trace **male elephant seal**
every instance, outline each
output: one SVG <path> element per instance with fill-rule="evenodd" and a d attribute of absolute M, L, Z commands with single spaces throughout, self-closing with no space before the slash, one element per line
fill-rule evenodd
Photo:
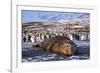
<path fill-rule="evenodd" d="M 40 42 L 40 47 L 44 49 L 45 51 L 54 53 L 61 54 L 68 56 L 70 56 L 74 54 L 75 53 L 75 49 L 76 47 L 75 43 L 72 42 L 69 38 L 62 36 L 56 36 L 56 37 L 48 39 L 45 39 L 41 44 Z"/>

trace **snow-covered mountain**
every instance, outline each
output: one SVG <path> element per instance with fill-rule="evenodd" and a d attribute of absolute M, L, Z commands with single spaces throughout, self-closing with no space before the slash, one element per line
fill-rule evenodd
<path fill-rule="evenodd" d="M 58 22 L 62 23 L 63 24 L 77 24 L 88 25 L 89 23 L 89 21 L 81 19 L 77 18 L 79 19 L 75 19 L 65 20 L 59 20 Z"/>
<path fill-rule="evenodd" d="M 22 10 L 22 23 L 31 22 L 39 22 L 37 21 L 46 22 L 57 22 L 61 20 L 69 20 L 76 19 L 80 19 L 88 21 L 90 20 L 89 17 L 90 19 L 90 14 L 89 13 L 75 12 L 62 12 L 48 11 L 41 11 L 27 10 Z"/>

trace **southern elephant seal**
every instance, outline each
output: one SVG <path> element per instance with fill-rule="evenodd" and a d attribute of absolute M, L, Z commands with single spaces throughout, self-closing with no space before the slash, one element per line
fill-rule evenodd
<path fill-rule="evenodd" d="M 41 48 L 43 48 L 45 51 L 54 53 L 61 54 L 68 56 L 72 56 L 75 52 L 76 46 L 76 44 L 72 42 L 69 38 L 62 36 L 56 36 L 53 38 L 45 39 L 44 41 L 39 44 Z"/>

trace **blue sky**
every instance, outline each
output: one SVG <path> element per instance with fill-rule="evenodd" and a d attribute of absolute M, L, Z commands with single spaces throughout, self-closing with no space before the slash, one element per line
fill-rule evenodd
<path fill-rule="evenodd" d="M 61 12 L 47 11 L 41 11 L 27 10 L 22 10 L 21 15 L 22 13 L 22 23 L 24 23 L 36 21 L 57 21 L 61 20 L 74 19 L 78 19 L 80 17 L 85 20 L 89 20 L 90 18 L 90 14 L 88 13 L 76 12 L 78 13 L 74 12 Z"/>

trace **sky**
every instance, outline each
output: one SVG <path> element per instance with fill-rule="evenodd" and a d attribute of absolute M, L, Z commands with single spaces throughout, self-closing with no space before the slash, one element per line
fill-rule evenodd
<path fill-rule="evenodd" d="M 89 21 L 90 17 L 90 13 L 74 12 L 61 12 L 47 11 L 42 11 L 28 10 L 22 10 L 21 13 L 22 17 L 21 15 L 22 18 L 21 19 L 22 23 L 32 22 L 39 21 L 57 21 L 55 22 L 62 20 L 76 19 L 80 19 L 80 18 L 85 20 L 88 21 Z"/>

